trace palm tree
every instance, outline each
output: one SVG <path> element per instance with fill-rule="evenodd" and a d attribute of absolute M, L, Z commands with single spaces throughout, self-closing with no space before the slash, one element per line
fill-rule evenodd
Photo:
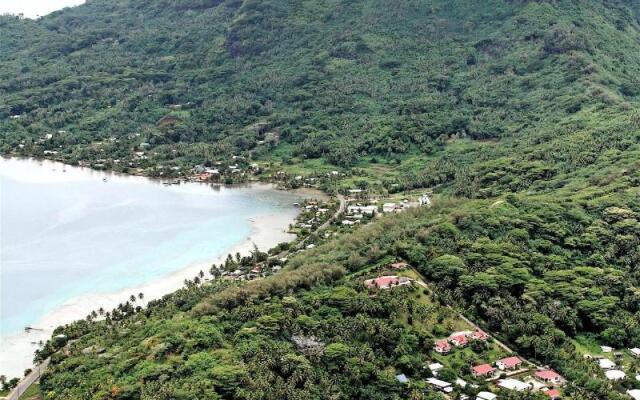
<path fill-rule="evenodd" d="M 133 304 L 136 300 L 136 296 L 132 294 L 129 299 Z"/>
<path fill-rule="evenodd" d="M 138 295 L 138 297 L 141 301 L 142 300 L 144 299 L 144 295 L 141 291 Z"/>
<path fill-rule="evenodd" d="M 98 311 L 98 314 L 101 316 L 103 316 L 105 312 L 104 308 L 102 307 L 100 307 Z"/>

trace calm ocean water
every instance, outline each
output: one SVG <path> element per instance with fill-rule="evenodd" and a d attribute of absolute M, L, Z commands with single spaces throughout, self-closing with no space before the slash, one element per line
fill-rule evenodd
<path fill-rule="evenodd" d="M 36 322 L 44 315 L 71 298 L 88 293 L 112 292 L 160 278 L 187 265 L 213 259 L 243 241 L 250 234 L 251 226 L 249 219 L 265 214 L 287 213 L 293 217 L 292 203 L 298 199 L 291 194 L 272 190 L 249 188 L 242 189 L 212 188 L 206 185 L 192 184 L 166 187 L 159 183 L 142 178 L 119 176 L 64 166 L 60 164 L 30 160 L 0 159 L 1 334 L 6 334 L 18 331 Z"/>

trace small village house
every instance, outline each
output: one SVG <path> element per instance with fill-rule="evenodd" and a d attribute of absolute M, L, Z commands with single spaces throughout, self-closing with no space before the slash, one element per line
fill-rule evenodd
<path fill-rule="evenodd" d="M 599 363 L 600 368 L 605 369 L 612 369 L 616 367 L 616 363 L 610 360 L 605 358 L 602 358 L 598 360 L 598 365 Z"/>
<path fill-rule="evenodd" d="M 454 346 L 458 347 L 462 347 L 467 345 L 468 344 L 468 340 L 465 334 L 459 334 L 454 336 L 450 337 L 450 341 Z"/>
<path fill-rule="evenodd" d="M 489 377 L 493 375 L 495 371 L 495 368 L 488 364 L 483 364 L 476 366 L 472 367 L 471 372 L 472 370 L 472 375 L 475 377 Z"/>
<path fill-rule="evenodd" d="M 626 378 L 626 374 L 623 371 L 612 369 L 605 371 L 605 375 L 607 379 L 615 381 L 622 380 Z"/>
<path fill-rule="evenodd" d="M 519 357 L 515 356 L 511 356 L 513 357 L 508 357 L 497 361 L 496 366 L 501 370 L 510 370 L 517 369 L 522 364 L 522 360 Z"/>
<path fill-rule="evenodd" d="M 453 390 L 452 384 L 448 382 L 440 380 L 436 378 L 428 378 L 426 381 L 430 384 L 435 388 L 445 393 L 451 393 Z"/>
<path fill-rule="evenodd" d="M 519 392 L 523 392 L 523 391 L 532 389 L 531 384 L 526 383 L 519 380 L 510 378 L 500 379 L 497 385 L 502 388 Z"/>
<path fill-rule="evenodd" d="M 488 335 L 483 331 L 479 329 L 478 329 L 470 335 L 473 340 L 485 341 L 488 339 Z"/>
<path fill-rule="evenodd" d="M 561 384 L 564 381 L 561 375 L 552 370 L 537 370 L 534 375 L 537 379 L 543 382 L 555 385 Z"/>
<path fill-rule="evenodd" d="M 389 289 L 393 287 L 411 285 L 411 279 L 406 277 L 390 276 L 383 276 L 374 279 L 370 279 L 365 281 L 364 283 L 367 288 Z"/>
<path fill-rule="evenodd" d="M 438 371 L 445 367 L 441 364 L 436 362 L 436 363 L 429 364 L 428 369 L 432 372 L 433 376 L 437 376 L 438 375 Z"/>
<path fill-rule="evenodd" d="M 561 398 L 561 395 L 559 390 L 557 389 L 550 389 L 544 392 L 551 400 L 557 400 Z"/>
<path fill-rule="evenodd" d="M 441 354 L 446 354 L 450 352 L 451 350 L 451 346 L 447 340 L 443 339 L 444 340 L 439 340 L 435 342 L 434 347 L 434 351 Z"/>
<path fill-rule="evenodd" d="M 382 212 L 385 213 L 390 213 L 395 211 L 396 209 L 396 203 L 384 203 L 382 207 Z"/>
<path fill-rule="evenodd" d="M 476 396 L 476 400 L 493 400 L 497 399 L 497 395 L 494 394 L 490 392 L 484 391 L 480 391 Z"/>
<path fill-rule="evenodd" d="M 640 400 L 640 389 L 629 389 L 631 390 L 627 390 L 627 394 L 633 399 L 636 400 Z"/>
<path fill-rule="evenodd" d="M 368 206 L 359 206 L 356 205 L 352 206 L 348 206 L 347 211 L 347 213 L 351 215 L 355 214 L 374 215 L 377 211 L 377 207 L 372 205 Z"/>
<path fill-rule="evenodd" d="M 393 269 L 400 270 L 409 267 L 409 264 L 405 262 L 396 262 L 394 263 L 393 263 L 389 266 Z"/>
<path fill-rule="evenodd" d="M 630 348 L 629 351 L 633 357 L 640 358 L 640 348 Z"/>

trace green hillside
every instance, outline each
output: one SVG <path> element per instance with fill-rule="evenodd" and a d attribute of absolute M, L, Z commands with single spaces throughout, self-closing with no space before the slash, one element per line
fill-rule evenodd
<path fill-rule="evenodd" d="M 36 21 L 0 16 L 0 150 L 5 154 L 45 156 L 74 164 L 85 163 L 132 173 L 188 176 L 196 165 L 260 165 L 242 179 L 277 179 L 286 185 L 314 178 L 317 187 L 333 192 L 359 187 L 370 197 L 415 196 L 414 189 L 434 191 L 432 206 L 383 217 L 361 227 L 329 226 L 336 235 L 311 235 L 308 242 L 317 247 L 291 256 L 277 275 L 241 284 L 224 281 L 189 282 L 184 289 L 139 309 L 127 302 L 104 318 L 89 318 L 58 330 L 67 339 L 50 341 L 37 358 L 52 356 L 51 368 L 40 384 L 44 399 L 440 399 L 444 396 L 426 385 L 427 363 L 443 362 L 447 379 L 463 378 L 479 387 L 456 388 L 452 398 L 496 387 L 470 375 L 469 366 L 494 361 L 500 352 L 493 347 L 471 346 L 444 358 L 433 351 L 433 342 L 460 328 L 456 312 L 463 313 L 532 362 L 554 368 L 568 380 L 562 395 L 569 400 L 624 399 L 626 390 L 639 387 L 640 362 L 625 353 L 618 360 L 629 378 L 612 382 L 585 354 L 599 355 L 599 344 L 621 349 L 640 346 L 640 2 L 636 0 L 401 0 L 325 0 L 303 1 L 275 0 L 89 0 L 85 5 L 52 14 Z M 371 292 L 361 283 L 386 271 L 389 261 L 404 259 L 416 269 L 408 271 L 427 285 Z M 520 394 L 502 391 L 500 399 L 549 398 L 539 392 Z M 323 343 L 321 352 L 310 351 L 295 341 L 301 337 Z M 394 377 L 402 372 L 411 379 L 405 386 Z"/>
<path fill-rule="evenodd" d="M 540 180 L 594 163 L 607 149 L 626 149 L 638 130 L 637 98 L 640 93 L 639 7 L 636 1 L 463 1 L 282 1 L 111 1 L 95 1 L 30 22 L 6 16 L 0 20 L 0 96 L 0 128 L 3 151 L 40 155 L 46 149 L 58 151 L 57 157 L 74 163 L 80 161 L 128 159 L 140 143 L 151 143 L 154 159 L 141 165 L 149 170 L 157 164 L 187 168 L 242 153 L 255 159 L 297 161 L 320 158 L 325 164 L 366 167 L 371 162 L 390 163 L 390 181 L 414 187 L 459 181 L 457 192 L 467 195 L 491 195 L 503 190 L 521 190 Z M 47 134 L 55 134 L 51 141 L 36 142 Z"/>

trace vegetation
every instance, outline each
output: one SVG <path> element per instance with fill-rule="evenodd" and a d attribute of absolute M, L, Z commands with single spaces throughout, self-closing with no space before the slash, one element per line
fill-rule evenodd
<path fill-rule="evenodd" d="M 152 175 L 188 175 L 196 165 L 249 168 L 260 176 L 294 187 L 311 182 L 329 192 L 355 186 L 383 196 L 428 187 L 435 192 L 433 206 L 377 219 L 336 236 L 312 237 L 315 248 L 291 255 L 280 273 L 242 284 L 223 280 L 188 282 L 185 288 L 140 308 L 127 302 L 103 318 L 92 318 L 61 328 L 36 358 L 52 357 L 51 369 L 40 382 L 43 395 L 50 399 L 173 399 L 442 398 L 424 384 L 426 361 L 447 360 L 446 376 L 469 377 L 468 363 L 495 357 L 497 349 L 469 348 L 446 359 L 432 353 L 432 343 L 456 324 L 450 306 L 481 324 L 530 360 L 558 369 L 568 380 L 563 396 L 573 399 L 619 399 L 632 381 L 608 382 L 595 364 L 582 356 L 604 343 L 618 348 L 640 346 L 640 110 L 640 4 L 637 0 L 477 1 L 207 0 L 95 1 L 33 21 L 7 16 L 0 18 L 0 147 L 4 153 L 53 157 L 65 161 Z M 417 287 L 370 294 L 361 284 L 395 258 L 408 261 L 436 293 L 426 294 Z M 640 373 L 638 361 L 624 359 L 627 372 Z M 252 260 L 246 258 L 228 266 L 250 269 Z M 394 379 L 399 372 L 411 378 L 407 386 Z"/>

